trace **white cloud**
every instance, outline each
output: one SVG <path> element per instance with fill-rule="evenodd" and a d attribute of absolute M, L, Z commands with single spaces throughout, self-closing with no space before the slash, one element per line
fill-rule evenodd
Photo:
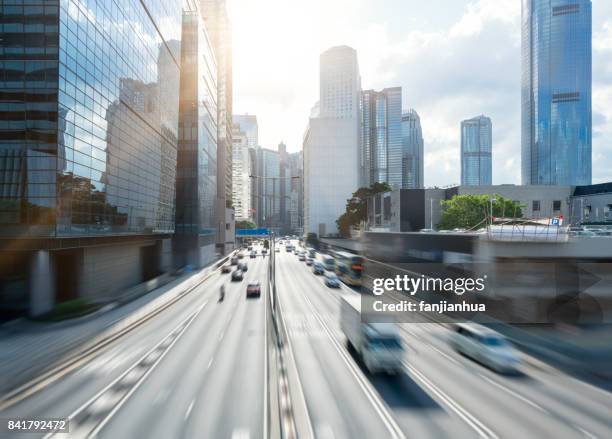
<path fill-rule="evenodd" d="M 269 147 L 284 139 L 292 150 L 299 149 L 310 108 L 318 98 L 318 55 L 327 48 L 339 44 L 348 44 L 358 50 L 363 88 L 403 87 L 404 109 L 415 108 L 420 114 L 424 132 L 426 156 L 425 184 L 440 186 L 459 182 L 459 125 L 461 120 L 480 114 L 487 114 L 493 121 L 494 160 L 493 183 L 520 183 L 520 22 L 521 6 L 518 0 L 433 0 L 426 4 L 415 0 L 313 0 L 309 2 L 291 2 L 279 0 L 234 0 L 234 26 L 244 26 L 246 22 L 256 23 L 249 35 L 235 34 L 235 105 L 237 111 L 257 113 L 262 135 L 262 144 Z M 593 43 L 593 121 L 594 181 L 612 180 L 612 109 L 611 103 L 612 63 L 612 3 L 607 0 L 593 0 Z"/>

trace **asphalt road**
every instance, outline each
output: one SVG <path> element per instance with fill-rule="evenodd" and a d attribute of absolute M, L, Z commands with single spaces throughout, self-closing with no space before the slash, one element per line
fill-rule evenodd
<path fill-rule="evenodd" d="M 433 323 L 402 324 L 401 331 L 406 349 L 404 372 L 394 376 L 368 374 L 357 357 L 346 349 L 345 338 L 339 326 L 339 307 L 342 294 L 357 294 L 349 288 L 331 289 L 303 262 L 283 249 L 276 256 L 276 280 L 278 297 L 307 410 L 307 417 L 316 438 L 467 438 L 478 437 L 505 438 L 612 438 L 612 394 L 574 379 L 538 362 L 525 361 L 518 376 L 500 375 L 454 352 L 448 345 L 448 329 Z M 243 282 L 231 282 L 229 274 L 215 273 L 189 294 L 124 337 L 87 364 L 1 413 L 0 417 L 53 418 L 71 416 L 71 434 L 56 436 L 78 438 L 94 435 L 101 438 L 261 438 L 266 436 L 266 310 L 264 296 L 256 300 L 244 297 L 249 280 L 261 280 L 264 295 L 269 257 L 252 259 L 244 259 L 250 265 Z M 226 284 L 226 300 L 218 302 L 219 286 Z M 31 438 L 43 436 L 27 434 L 9 436 Z"/>
<path fill-rule="evenodd" d="M 244 258 L 249 267 L 242 282 L 231 282 L 229 274 L 215 273 L 195 290 L 161 313 L 119 340 L 109 349 L 84 366 L 34 395 L 0 413 L 0 417 L 55 418 L 71 416 L 70 435 L 58 435 L 54 437 L 84 437 L 93 433 L 102 438 L 199 438 L 212 437 L 262 438 L 264 434 L 265 313 L 263 283 L 261 298 L 246 299 L 246 285 L 251 280 L 265 281 L 269 260 L 260 256 L 255 259 Z M 220 284 L 226 284 L 225 301 L 218 302 Z M 27 433 L 9 436 L 31 438 L 43 436 Z"/>
<path fill-rule="evenodd" d="M 342 294 L 357 294 L 345 285 L 340 289 L 332 289 L 325 286 L 322 276 L 315 276 L 310 268 L 283 249 L 277 260 L 277 286 L 292 340 L 292 345 L 302 380 L 314 430 L 326 432 L 327 437 L 384 437 L 384 431 L 370 403 L 369 415 L 364 415 L 369 402 L 342 358 L 348 355 L 359 367 L 360 373 L 375 390 L 378 397 L 406 437 L 459 438 L 480 436 L 506 438 L 553 438 L 612 437 L 612 394 L 593 387 L 537 362 L 525 361 L 519 375 L 501 375 L 456 353 L 448 344 L 448 328 L 432 323 L 400 324 L 406 349 L 405 372 L 398 376 L 370 375 L 346 349 L 345 338 L 339 327 L 339 305 Z M 337 346 L 345 355 L 329 347 L 335 338 Z"/>

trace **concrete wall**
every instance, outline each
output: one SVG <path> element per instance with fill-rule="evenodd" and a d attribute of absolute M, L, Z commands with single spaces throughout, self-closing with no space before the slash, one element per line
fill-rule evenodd
<path fill-rule="evenodd" d="M 81 297 L 92 300 L 114 297 L 127 288 L 134 286 L 142 281 L 142 271 L 140 251 L 140 245 L 133 244 L 84 248 L 81 282 L 79 290 Z"/>
<path fill-rule="evenodd" d="M 570 217 L 573 224 L 587 223 L 602 223 L 607 222 L 612 223 L 612 193 L 604 193 L 600 194 L 594 194 L 572 197 L 570 209 L 571 217 Z"/>

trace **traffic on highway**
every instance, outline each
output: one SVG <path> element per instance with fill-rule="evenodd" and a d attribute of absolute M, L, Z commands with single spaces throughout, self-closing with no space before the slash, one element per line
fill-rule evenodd
<path fill-rule="evenodd" d="M 501 334 L 473 324 L 399 323 L 393 321 L 369 323 L 361 318 L 359 284 L 364 258 L 346 253 L 327 255 L 304 245 L 298 239 L 253 240 L 201 276 L 180 299 L 72 367 L 57 372 L 2 399 L 0 417 L 14 419 L 66 419 L 70 432 L 2 430 L 0 437 L 141 438 L 257 438 L 280 437 L 343 438 L 545 438 L 606 438 L 612 435 L 612 394 L 605 390 L 571 376 L 522 352 Z"/>

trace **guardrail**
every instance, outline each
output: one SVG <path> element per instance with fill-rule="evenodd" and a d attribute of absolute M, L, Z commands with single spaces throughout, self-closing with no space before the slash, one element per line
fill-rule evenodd
<path fill-rule="evenodd" d="M 305 438 L 314 438 L 299 380 L 297 369 L 289 343 L 288 333 L 282 315 L 282 311 L 278 301 L 275 279 L 275 256 L 274 241 L 271 240 L 267 286 L 268 290 L 266 306 L 269 310 L 268 338 L 270 347 L 269 354 L 268 408 L 269 424 L 274 426 L 274 430 L 269 430 L 268 436 L 286 439 Z"/>

